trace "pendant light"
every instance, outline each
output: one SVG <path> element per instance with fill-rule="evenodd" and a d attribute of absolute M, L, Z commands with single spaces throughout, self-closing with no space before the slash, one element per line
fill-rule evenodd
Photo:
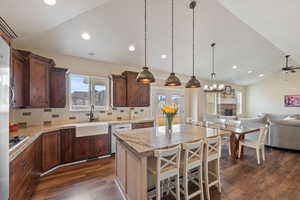
<path fill-rule="evenodd" d="M 212 70 L 211 77 L 212 85 L 208 86 L 210 85 L 205 85 L 204 87 L 204 91 L 207 92 L 223 92 L 225 88 L 224 84 L 218 84 L 215 79 L 216 77 L 214 61 L 214 53 L 215 55 L 214 51 L 215 47 L 216 44 L 214 43 L 211 44 L 212 50 Z"/>
<path fill-rule="evenodd" d="M 180 86 L 181 84 L 181 83 L 178 77 L 175 75 L 174 70 L 174 0 L 172 0 L 172 43 L 171 41 L 172 45 L 172 56 L 171 54 L 172 60 L 171 59 L 172 65 L 171 63 L 172 67 L 172 71 L 169 76 L 165 83 L 165 86 Z"/>
<path fill-rule="evenodd" d="M 193 51 L 193 76 L 192 74 L 191 78 L 186 85 L 186 88 L 200 88 L 201 86 L 200 82 L 197 79 L 195 75 L 195 56 L 194 52 L 195 46 L 194 48 L 195 39 L 194 34 L 195 36 L 195 13 L 196 1 L 192 1 L 190 4 L 190 9 L 194 10 L 193 11 L 193 43 L 192 47 Z"/>
<path fill-rule="evenodd" d="M 145 64 L 141 71 L 138 75 L 136 79 L 138 83 L 139 82 L 145 84 L 149 84 L 155 82 L 155 79 L 152 73 L 150 72 L 148 67 L 147 66 L 147 0 L 144 0 L 145 14 L 144 18 L 145 22 L 145 29 L 144 35 L 145 33 L 144 44 L 145 49 L 144 51 L 145 55 L 144 60 L 145 58 Z"/>

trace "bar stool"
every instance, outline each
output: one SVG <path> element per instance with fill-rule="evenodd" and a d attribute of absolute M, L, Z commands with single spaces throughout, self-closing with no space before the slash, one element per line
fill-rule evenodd
<path fill-rule="evenodd" d="M 221 191 L 220 172 L 220 154 L 219 152 L 221 148 L 220 149 L 221 141 L 220 136 L 219 136 L 211 138 L 207 138 L 206 143 L 204 159 L 204 180 L 207 198 L 209 200 L 210 200 L 210 195 L 209 190 L 211 186 L 217 185 L 220 193 Z M 209 163 L 210 163 L 213 162 L 214 166 L 213 168 L 209 168 Z M 210 182 L 209 176 L 214 178 L 214 180 Z"/>
<path fill-rule="evenodd" d="M 201 195 L 201 199 L 204 200 L 203 189 L 203 151 L 204 143 L 202 140 L 200 141 L 190 143 L 186 143 L 182 144 L 183 154 L 181 162 L 181 168 L 183 175 L 183 186 L 184 190 L 183 191 L 185 199 L 186 200 L 192 199 L 193 198 L 198 195 Z M 188 182 L 190 181 L 192 182 L 199 187 L 199 190 L 198 190 L 191 194 L 189 194 L 188 187 Z M 194 175 L 193 177 L 192 171 L 194 173 L 195 170 L 197 170 L 197 179 Z"/>
<path fill-rule="evenodd" d="M 168 192 L 169 192 L 177 199 L 175 200 L 180 200 L 180 184 L 179 179 L 180 159 L 180 155 L 181 149 L 180 145 L 171 148 L 156 150 L 154 152 L 154 157 L 148 159 L 148 171 L 151 175 L 155 177 L 156 181 L 156 200 L 160 200 L 163 195 L 164 190 L 162 190 L 163 186 L 162 182 L 168 181 L 168 186 L 172 185 L 171 180 L 171 179 L 175 177 L 175 183 L 176 193 L 174 193 L 170 188 L 172 187 L 168 187 Z"/>

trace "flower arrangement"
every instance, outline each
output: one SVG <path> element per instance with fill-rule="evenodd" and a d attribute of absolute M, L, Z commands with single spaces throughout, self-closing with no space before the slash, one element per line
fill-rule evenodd
<path fill-rule="evenodd" d="M 172 133 L 172 122 L 174 118 L 178 111 L 178 106 L 176 104 L 172 104 L 170 105 L 166 105 L 161 108 L 161 109 L 163 113 L 166 117 L 166 132 L 170 133 L 171 131 Z"/>

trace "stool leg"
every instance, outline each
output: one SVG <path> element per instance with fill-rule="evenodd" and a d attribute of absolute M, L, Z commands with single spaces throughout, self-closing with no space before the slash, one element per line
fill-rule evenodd
<path fill-rule="evenodd" d="M 204 170 L 205 175 L 204 173 L 205 179 L 205 186 L 206 192 L 207 200 L 210 200 L 209 186 L 208 171 L 208 163 L 206 160 Z"/>
<path fill-rule="evenodd" d="M 217 169 L 218 183 L 218 187 L 220 193 L 221 191 L 221 186 L 220 171 L 220 159 L 217 159 Z"/>
<path fill-rule="evenodd" d="M 156 188 L 156 199 L 159 200 L 161 199 L 161 195 L 160 190 L 161 190 L 160 185 L 160 181 L 161 180 L 157 179 Z"/>
<path fill-rule="evenodd" d="M 199 170 L 199 182 L 201 193 L 201 200 L 204 200 L 204 195 L 203 192 L 204 194 L 203 187 L 203 170 L 202 172 L 203 168 L 202 165 L 200 165 Z"/>
<path fill-rule="evenodd" d="M 183 182 L 184 190 L 184 194 L 185 200 L 188 200 L 188 174 L 186 169 L 184 169 L 183 181 L 184 183 Z"/>
<path fill-rule="evenodd" d="M 176 177 L 176 200 L 180 200 L 180 188 L 179 175 L 179 171 Z"/>

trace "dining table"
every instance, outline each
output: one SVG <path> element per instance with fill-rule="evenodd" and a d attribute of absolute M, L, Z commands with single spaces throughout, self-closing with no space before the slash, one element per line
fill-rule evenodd
<path fill-rule="evenodd" d="M 261 130 L 260 129 L 259 127 L 248 127 L 241 125 L 230 124 L 213 122 L 205 121 L 202 122 L 197 124 L 204 127 L 218 129 L 226 132 L 226 133 L 222 135 L 228 135 L 229 137 L 230 143 L 230 147 L 227 147 L 231 149 L 231 157 L 235 159 L 238 159 L 239 146 L 239 142 L 244 139 L 246 134 L 253 134 Z M 243 148 L 242 146 L 241 154 L 241 158 L 242 158 L 244 154 Z"/>

